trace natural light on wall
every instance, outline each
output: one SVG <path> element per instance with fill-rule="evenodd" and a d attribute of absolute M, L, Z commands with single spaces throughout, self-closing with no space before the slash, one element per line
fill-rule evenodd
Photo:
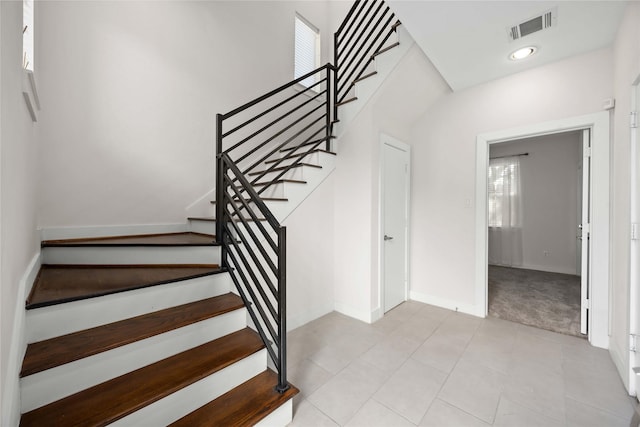
<path fill-rule="evenodd" d="M 295 55 L 294 78 L 296 79 L 318 68 L 320 64 L 320 35 L 319 30 L 299 15 L 295 16 Z M 316 83 L 316 77 L 312 76 L 300 82 L 304 87 L 309 87 Z"/>
<path fill-rule="evenodd" d="M 33 71 L 34 69 L 34 12 L 34 0 L 24 0 L 23 3 L 23 68 Z"/>

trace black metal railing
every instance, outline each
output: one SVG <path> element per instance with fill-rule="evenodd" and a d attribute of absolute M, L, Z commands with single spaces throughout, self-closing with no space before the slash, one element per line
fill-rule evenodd
<path fill-rule="evenodd" d="M 381 51 L 396 29 L 395 15 L 383 0 L 360 0 L 355 2 L 337 31 L 334 35 L 334 62 L 337 72 L 334 82 L 334 116 L 337 117 L 337 105 L 345 100 L 354 87 L 356 81 L 361 78 L 372 62 L 376 54 Z"/>
<path fill-rule="evenodd" d="M 286 228 L 281 225 L 262 199 L 262 195 L 292 169 L 298 166 L 306 156 L 318 149 L 330 149 L 332 125 L 332 111 L 334 68 L 330 63 L 311 72 L 231 111 L 217 116 L 217 149 L 216 234 L 221 245 L 221 263 L 223 268 L 227 268 L 236 287 L 247 308 L 254 326 L 264 342 L 278 373 L 278 391 L 283 392 L 289 387 L 286 378 Z"/>
<path fill-rule="evenodd" d="M 357 80 L 363 78 L 363 74 L 395 30 L 397 24 L 391 24 L 395 16 L 382 0 L 357 0 L 334 36 L 334 65 L 327 64 L 225 114 L 217 114 L 216 234 L 221 246 L 221 265 L 228 270 L 239 293 L 278 373 L 278 391 L 283 392 L 289 388 L 286 378 L 286 227 L 282 227 L 263 199 L 265 192 L 279 182 L 287 174 L 302 163 L 305 157 L 321 148 L 330 151 L 333 126 L 337 118 L 337 105 L 344 100 Z"/>

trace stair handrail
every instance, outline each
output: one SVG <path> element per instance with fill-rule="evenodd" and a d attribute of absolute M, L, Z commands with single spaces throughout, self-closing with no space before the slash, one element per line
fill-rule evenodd
<path fill-rule="evenodd" d="M 221 247 L 221 266 L 228 271 L 239 293 L 277 371 L 278 379 L 277 391 L 282 393 L 289 388 L 286 376 L 286 227 L 282 226 L 263 200 L 261 194 L 294 167 L 298 166 L 304 158 L 324 144 L 326 151 L 330 151 L 333 126 L 337 119 L 337 108 L 394 32 L 399 22 L 390 25 L 396 15 L 380 0 L 356 0 L 334 36 L 334 64 L 328 63 L 224 114 L 217 114 L 216 145 L 216 235 Z M 305 87 L 279 101 L 276 97 L 301 85 Z M 237 119 L 241 121 L 225 132 L 225 123 Z M 265 164 L 268 158 L 271 165 L 261 172 L 256 171 L 258 165 Z M 240 138 L 225 148 L 225 140 L 234 136 Z M 260 120 L 267 120 L 272 113 L 277 117 L 261 126 Z M 294 107 L 282 113 L 276 112 L 294 102 Z M 312 84 L 302 84 L 312 76 L 316 81 Z M 255 112 L 250 111 L 262 103 L 266 104 Z M 281 152 L 289 152 L 282 157 L 275 157 Z M 314 119 L 320 109 L 322 115 Z M 257 126 L 256 131 L 246 127 Z M 242 131 L 250 133 L 242 137 Z M 246 113 L 248 118 L 239 118 Z"/>
<path fill-rule="evenodd" d="M 393 22 L 396 14 L 381 0 L 356 0 L 339 28 L 334 34 L 334 65 L 337 71 L 334 81 L 334 117 L 338 117 L 338 105 L 345 101 L 357 81 L 362 78 L 364 73 L 397 28 L 399 21 Z"/>
<path fill-rule="evenodd" d="M 328 152 L 332 129 L 333 81 L 336 67 L 328 63 L 224 114 L 217 114 L 216 145 L 217 152 L 216 209 L 216 237 L 221 246 L 221 266 L 229 271 L 232 280 L 246 307 L 255 328 L 263 341 L 278 374 L 277 391 L 281 393 L 289 388 L 286 376 L 286 231 L 262 199 L 261 194 L 291 169 L 301 163 L 305 156 L 323 146 Z M 258 165 L 265 164 L 266 159 L 272 159 L 269 166 L 262 172 L 255 172 Z M 303 88 L 299 84 L 313 76 L 316 81 Z M 278 158 L 280 150 L 288 150 L 284 157 Z M 285 158 L 291 161 L 284 165 Z M 295 88 L 295 94 L 288 93 Z M 260 183 L 260 189 L 253 188 Z"/>

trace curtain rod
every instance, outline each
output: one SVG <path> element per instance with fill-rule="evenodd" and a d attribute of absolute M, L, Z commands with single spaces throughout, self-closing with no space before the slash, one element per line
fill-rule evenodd
<path fill-rule="evenodd" d="M 522 154 L 506 155 L 502 156 L 490 157 L 490 159 L 494 159 L 510 157 L 523 156 L 527 156 L 530 154 L 528 153 L 520 153 Z"/>

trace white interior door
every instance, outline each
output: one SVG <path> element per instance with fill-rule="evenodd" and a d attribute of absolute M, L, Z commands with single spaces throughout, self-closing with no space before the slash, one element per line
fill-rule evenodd
<path fill-rule="evenodd" d="M 630 393 L 637 395 L 640 390 L 640 275 L 640 149 L 640 136 L 638 111 L 640 106 L 640 82 L 634 88 L 632 97 L 631 142 L 631 230 L 632 228 L 630 247 L 630 334 L 631 338 L 630 355 Z M 635 111 L 635 119 L 633 113 Z"/>
<path fill-rule="evenodd" d="M 579 234 L 581 241 L 581 334 L 587 334 L 588 330 L 588 321 L 589 299 L 590 286 L 589 279 L 589 259 L 590 217 L 590 180 L 591 154 L 590 129 L 584 129 L 582 137 L 583 158 L 582 165 L 582 211 L 581 220 L 579 226 Z"/>
<path fill-rule="evenodd" d="M 382 137 L 382 213 L 383 217 L 382 224 L 383 277 L 384 301 L 384 312 L 388 311 L 407 299 L 407 284 L 408 280 L 407 257 L 409 197 L 409 170 L 410 154 L 409 147 L 387 136 Z"/>

